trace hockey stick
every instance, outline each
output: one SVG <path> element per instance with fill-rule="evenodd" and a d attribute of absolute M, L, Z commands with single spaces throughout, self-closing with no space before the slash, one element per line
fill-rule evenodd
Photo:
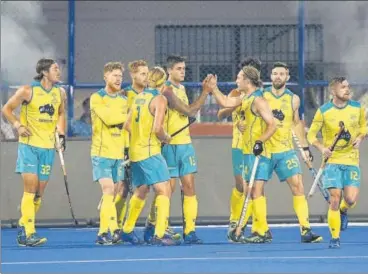
<path fill-rule="evenodd" d="M 242 224 L 244 221 L 250 197 L 255 179 L 255 177 L 259 162 L 260 159 L 258 155 L 257 157 L 256 155 L 254 164 L 253 166 L 249 184 L 246 198 L 244 201 L 242 210 L 240 218 L 237 224 L 237 226 L 235 230 L 235 234 L 236 238 L 239 238 L 241 234 L 242 230 Z"/>
<path fill-rule="evenodd" d="M 64 159 L 62 150 L 61 149 L 59 136 L 57 132 L 55 132 L 55 136 L 56 140 L 57 150 L 59 155 L 61 166 L 63 173 L 64 177 L 64 181 L 69 204 L 70 211 L 75 224 L 76 225 L 78 225 L 78 222 L 76 218 L 75 217 L 71 202 L 71 198 L 70 197 L 66 171 Z"/>
<path fill-rule="evenodd" d="M 293 130 L 292 133 L 292 134 L 294 141 L 296 144 L 299 150 L 304 162 L 312 175 L 313 179 L 315 179 L 317 174 L 317 172 L 313 166 L 310 160 L 307 158 L 298 138 L 294 132 Z M 329 202 L 329 192 L 325 189 L 323 189 L 322 181 L 318 180 L 317 185 L 321 193 L 326 201 Z"/>
<path fill-rule="evenodd" d="M 310 190 L 308 194 L 308 198 L 312 197 L 313 196 L 319 180 L 325 168 L 326 164 L 329 159 L 329 157 L 328 157 L 324 159 L 319 170 L 317 174 Z M 343 122 L 341 121 L 340 120 L 339 125 L 340 129 L 334 140 L 334 141 L 331 147 L 330 146 L 330 151 L 333 152 L 337 143 L 344 132 L 345 130 L 345 126 Z"/>

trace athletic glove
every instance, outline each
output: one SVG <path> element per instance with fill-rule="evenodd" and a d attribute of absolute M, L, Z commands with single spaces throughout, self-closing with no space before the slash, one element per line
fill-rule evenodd
<path fill-rule="evenodd" d="M 258 139 L 255 143 L 255 144 L 253 148 L 253 152 L 255 156 L 259 156 L 263 151 L 263 142 L 259 140 Z"/>
<path fill-rule="evenodd" d="M 124 151 L 124 160 L 128 160 L 129 158 L 129 148 L 125 148 Z"/>
<path fill-rule="evenodd" d="M 65 151 L 66 149 L 66 140 L 65 135 L 60 135 L 59 133 L 60 146 L 62 149 L 62 151 Z"/>
<path fill-rule="evenodd" d="M 303 147 L 303 149 L 305 152 L 308 151 L 307 158 L 309 158 L 309 162 L 310 160 L 312 162 L 314 158 L 310 150 L 309 146 L 307 147 Z"/>

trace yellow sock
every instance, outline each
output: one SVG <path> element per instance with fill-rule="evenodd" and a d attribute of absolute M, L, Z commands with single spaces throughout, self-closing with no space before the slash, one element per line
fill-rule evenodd
<path fill-rule="evenodd" d="M 150 207 L 150 212 L 148 218 L 149 223 L 153 224 L 154 226 L 156 223 L 156 216 L 157 200 L 157 195 L 155 195 Z M 168 221 L 166 221 L 167 227 L 168 225 Z"/>
<path fill-rule="evenodd" d="M 112 233 L 119 229 L 119 227 L 117 221 L 117 216 L 116 205 L 114 199 L 114 195 L 107 195 L 107 208 L 108 208 L 107 212 L 109 220 L 109 228 L 111 233 Z M 105 194 L 103 199 L 105 199 Z"/>
<path fill-rule="evenodd" d="M 33 193 L 24 192 L 23 195 L 21 203 L 21 209 L 22 217 L 20 221 L 20 223 L 23 219 L 23 224 L 25 228 L 26 234 L 27 237 L 34 233 L 35 233 L 35 209 L 34 200 L 35 194 Z"/>
<path fill-rule="evenodd" d="M 258 199 L 253 199 L 253 208 L 255 215 L 256 220 L 257 218 L 258 223 L 256 232 L 257 232 L 262 236 L 264 236 L 266 231 L 267 231 L 268 226 L 267 223 L 267 219 L 266 204 L 265 200 L 262 195 L 261 197 L 257 198 Z"/>
<path fill-rule="evenodd" d="M 156 197 L 156 203 L 155 207 L 157 208 L 156 223 L 155 230 L 155 234 L 158 238 L 162 238 L 164 235 L 166 228 L 166 224 L 169 216 L 170 200 L 167 196 L 161 195 L 160 195 Z"/>
<path fill-rule="evenodd" d="M 99 235 L 103 233 L 107 233 L 110 227 L 110 222 L 115 221 L 116 224 L 116 210 L 115 205 L 113 201 L 114 197 L 113 195 L 103 194 L 102 198 L 102 202 L 100 210 L 100 222 Z M 113 213 L 114 214 L 112 207 L 113 208 L 115 209 L 115 218 L 114 217 Z M 115 219 L 113 220 L 111 218 Z"/>
<path fill-rule="evenodd" d="M 265 219 L 263 225 L 263 227 L 264 231 L 268 231 L 269 229 L 268 223 L 267 220 L 267 198 L 264 196 L 262 196 L 260 197 L 264 205 L 265 215 Z"/>
<path fill-rule="evenodd" d="M 35 215 L 37 214 L 41 206 L 42 202 L 42 201 L 41 197 L 39 197 L 34 200 L 35 211 Z"/>
<path fill-rule="evenodd" d="M 126 220 L 123 227 L 123 231 L 124 233 L 128 233 L 132 232 L 135 226 L 137 220 L 140 215 L 143 208 L 145 204 L 145 200 L 141 200 L 140 198 L 135 195 L 133 195 L 130 200 L 129 204 L 129 208 Z"/>
<path fill-rule="evenodd" d="M 253 201 L 251 200 L 249 200 L 247 208 L 245 217 L 243 223 L 242 222 L 241 227 L 244 227 L 247 223 L 250 217 L 252 216 L 253 212 Z"/>
<path fill-rule="evenodd" d="M 258 231 L 259 223 L 256 217 L 254 212 L 253 205 L 252 206 L 252 224 L 251 233 L 256 233 L 254 232 Z"/>
<path fill-rule="evenodd" d="M 345 212 L 349 209 L 351 209 L 355 207 L 356 206 L 356 202 L 350 206 L 348 203 L 346 203 L 345 199 L 342 199 L 340 206 L 340 210 L 344 212 Z"/>
<path fill-rule="evenodd" d="M 245 197 L 242 192 L 240 192 L 235 188 L 233 188 L 230 200 L 230 222 L 238 222 L 241 212 Z"/>
<path fill-rule="evenodd" d="M 122 228 L 126 214 L 127 208 L 127 203 L 126 198 L 123 198 L 119 195 L 117 195 L 115 199 L 116 208 L 117 212 L 117 220 L 119 228 L 122 229 Z"/>
<path fill-rule="evenodd" d="M 334 211 L 334 210 L 329 209 L 328 212 L 328 223 L 331 235 L 332 235 L 332 238 L 339 238 L 340 233 L 340 229 L 341 223 L 340 214 L 339 210 Z"/>
<path fill-rule="evenodd" d="M 195 222 L 197 217 L 198 209 L 198 203 L 196 197 L 197 196 L 184 196 L 184 206 L 183 204 L 184 211 L 184 215 L 185 225 L 184 234 L 188 234 L 193 231 L 195 230 Z"/>
<path fill-rule="evenodd" d="M 294 210 L 298 218 L 300 226 L 303 227 L 310 228 L 309 217 L 309 211 L 307 202 L 304 195 L 300 196 L 293 196 L 293 204 Z"/>

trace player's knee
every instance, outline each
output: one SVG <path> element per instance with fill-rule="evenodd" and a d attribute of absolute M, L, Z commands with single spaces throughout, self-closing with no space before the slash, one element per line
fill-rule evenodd
<path fill-rule="evenodd" d="M 242 192 L 244 191 L 243 188 L 244 187 L 243 180 L 241 176 L 236 176 L 235 179 L 235 186 L 237 190 L 237 191 Z"/>
<path fill-rule="evenodd" d="M 357 199 L 357 195 L 353 194 L 352 195 L 348 195 L 344 197 L 345 202 L 350 206 L 354 205 L 354 203 L 355 203 Z"/>
<path fill-rule="evenodd" d="M 337 210 L 339 209 L 340 201 L 340 195 L 336 194 L 335 195 L 331 195 L 330 198 L 330 208 L 333 210 Z"/>
<path fill-rule="evenodd" d="M 139 187 L 134 191 L 134 195 L 138 197 L 139 199 L 144 200 L 146 199 L 147 194 L 149 190 L 148 186 L 144 185 L 143 185 Z"/>
<path fill-rule="evenodd" d="M 107 178 L 102 178 L 104 179 L 100 179 L 99 182 L 100 183 L 103 194 L 114 195 L 115 191 L 115 187 L 113 181 L 111 179 Z"/>
<path fill-rule="evenodd" d="M 301 177 L 300 175 L 294 175 L 294 176 L 287 180 L 290 187 L 293 195 L 295 196 L 299 196 L 304 195 L 304 188 Z"/>
<path fill-rule="evenodd" d="M 24 191 L 30 193 L 36 193 L 38 190 L 39 185 L 38 178 L 36 174 L 22 174 L 22 176 L 24 184 Z"/>

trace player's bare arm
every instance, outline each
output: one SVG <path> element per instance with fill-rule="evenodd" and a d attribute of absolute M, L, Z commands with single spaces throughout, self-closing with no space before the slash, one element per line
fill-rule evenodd
<path fill-rule="evenodd" d="M 60 87 L 61 97 L 61 101 L 59 109 L 58 118 L 57 129 L 59 134 L 64 135 L 65 135 L 66 121 L 65 113 L 66 97 L 66 92 L 64 88 Z"/>
<path fill-rule="evenodd" d="M 222 120 L 232 115 L 232 112 L 237 108 L 235 107 L 233 108 L 223 108 L 219 110 L 217 116 L 219 120 Z M 228 96 L 231 97 L 238 97 L 240 94 L 241 93 L 237 90 L 235 89 L 231 91 Z"/>
<path fill-rule="evenodd" d="M 214 95 L 215 99 L 220 106 L 226 108 L 233 108 L 237 107 L 241 105 L 244 94 L 241 94 L 241 95 L 237 97 L 233 97 L 225 96 L 219 89 L 217 85 L 217 75 L 211 75 L 209 81 L 208 80 L 209 85 L 212 90 L 212 94 Z"/>
<path fill-rule="evenodd" d="M 300 119 L 299 114 L 300 100 L 299 96 L 298 96 L 294 94 L 292 99 L 293 113 L 293 128 L 294 132 L 298 139 L 303 149 L 306 154 L 306 157 L 310 159 L 311 162 L 313 158 L 313 157 L 309 148 L 308 142 L 306 136 L 305 128 L 303 123 Z"/>
<path fill-rule="evenodd" d="M 208 81 L 208 77 L 206 77 L 202 83 L 202 88 L 203 90 L 200 96 L 198 97 L 196 101 L 189 105 L 188 105 L 178 98 L 170 87 L 165 87 L 165 88 L 162 94 L 167 98 L 169 107 L 173 109 L 175 109 L 179 112 L 187 116 L 191 117 L 195 117 L 197 113 L 201 107 L 205 102 L 206 99 L 208 95 L 211 91 L 207 83 Z"/>
<path fill-rule="evenodd" d="M 19 136 L 27 137 L 33 135 L 27 126 L 21 124 L 20 122 L 14 114 L 14 110 L 19 107 L 22 103 L 31 101 L 32 95 L 32 90 L 31 86 L 21 86 L 2 108 L 2 112 L 6 118 L 13 126 L 13 127 L 17 129 Z"/>
<path fill-rule="evenodd" d="M 170 142 L 171 137 L 164 129 L 164 122 L 167 105 L 167 99 L 163 96 L 160 95 L 153 99 L 153 100 L 152 104 L 154 116 L 155 116 L 154 121 L 153 130 L 157 137 L 161 142 L 166 143 Z"/>
<path fill-rule="evenodd" d="M 259 137 L 259 140 L 263 142 L 263 143 L 269 139 L 276 131 L 276 125 L 271 109 L 269 105 L 265 99 L 261 97 L 257 97 L 254 101 L 252 108 L 253 106 L 254 108 L 254 112 L 260 115 L 265 122 L 266 124 L 266 129 L 264 133 Z"/>

